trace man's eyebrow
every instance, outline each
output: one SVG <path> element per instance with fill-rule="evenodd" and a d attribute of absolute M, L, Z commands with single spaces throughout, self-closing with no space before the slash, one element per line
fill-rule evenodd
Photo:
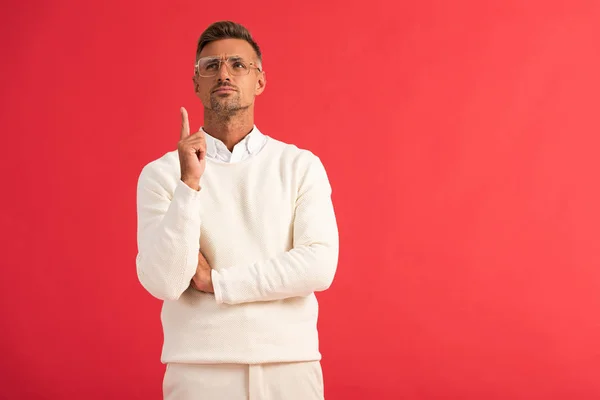
<path fill-rule="evenodd" d="M 236 54 L 226 57 L 231 61 L 235 62 L 238 61 L 242 61 L 251 63 L 255 63 L 252 59 L 248 59 L 240 55 Z M 215 56 L 207 56 L 200 58 L 206 60 L 207 62 L 220 61 L 223 59 L 221 56 Z"/>

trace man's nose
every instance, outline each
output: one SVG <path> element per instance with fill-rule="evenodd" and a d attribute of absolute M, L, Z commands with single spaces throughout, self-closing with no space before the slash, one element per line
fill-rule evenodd
<path fill-rule="evenodd" d="M 225 62 L 221 62 L 223 63 L 220 63 L 219 70 L 217 74 L 218 80 L 221 81 L 226 80 L 230 80 L 230 76 L 228 68 L 226 63 Z"/>

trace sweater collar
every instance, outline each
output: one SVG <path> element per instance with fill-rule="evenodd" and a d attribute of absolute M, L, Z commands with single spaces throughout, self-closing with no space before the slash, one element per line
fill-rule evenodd
<path fill-rule="evenodd" d="M 260 148 L 264 138 L 265 137 L 255 125 L 254 126 L 250 133 L 245 136 L 236 146 L 244 146 L 249 154 L 255 154 Z M 219 150 L 228 150 L 225 145 L 222 141 L 208 134 L 201 126 L 200 130 L 204 132 L 206 136 L 207 155 L 210 157 L 215 157 L 215 156 Z"/>

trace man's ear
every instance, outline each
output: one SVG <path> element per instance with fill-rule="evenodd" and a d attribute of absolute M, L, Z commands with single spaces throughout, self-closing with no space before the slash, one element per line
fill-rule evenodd
<path fill-rule="evenodd" d="M 198 96 L 199 93 L 199 86 L 198 82 L 197 77 L 195 74 L 192 78 L 193 83 L 194 91 Z"/>
<path fill-rule="evenodd" d="M 266 84 L 266 73 L 263 71 L 261 71 L 258 77 L 255 89 L 255 95 L 259 95 L 264 91 Z"/>

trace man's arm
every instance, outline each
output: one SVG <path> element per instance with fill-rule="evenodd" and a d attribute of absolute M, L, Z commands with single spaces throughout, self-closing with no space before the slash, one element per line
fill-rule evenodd
<path fill-rule="evenodd" d="M 308 295 L 314 292 L 326 290 L 331 285 L 337 268 L 339 243 L 337 223 L 331 198 L 331 187 L 325 170 L 321 162 L 317 157 L 313 157 L 313 161 L 308 168 L 300 188 L 296 204 L 293 231 L 293 249 L 271 259 L 212 272 L 212 282 L 217 303 L 235 304 L 249 302 L 275 300 Z"/>
<path fill-rule="evenodd" d="M 146 167 L 140 174 L 137 191 L 138 236 L 138 252 L 136 260 L 138 278 L 143 287 L 156 298 L 163 300 L 177 300 L 188 287 L 197 267 L 201 223 L 198 197 L 200 192 L 191 188 L 179 180 L 173 191 L 167 188 L 172 185 L 157 167 L 152 168 Z"/>
<path fill-rule="evenodd" d="M 184 107 L 180 109 L 182 120 L 178 150 L 179 166 L 170 166 L 164 158 L 148 165 L 142 170 L 138 182 L 137 197 L 138 231 L 138 254 L 136 259 L 138 280 L 154 296 L 162 300 L 177 300 L 188 287 L 197 267 L 201 224 L 199 199 L 200 191 L 200 179 L 206 167 L 206 149 L 205 136 L 202 131 L 190 134 L 189 121 L 187 111 Z M 181 178 L 174 183 L 173 176 Z"/>

